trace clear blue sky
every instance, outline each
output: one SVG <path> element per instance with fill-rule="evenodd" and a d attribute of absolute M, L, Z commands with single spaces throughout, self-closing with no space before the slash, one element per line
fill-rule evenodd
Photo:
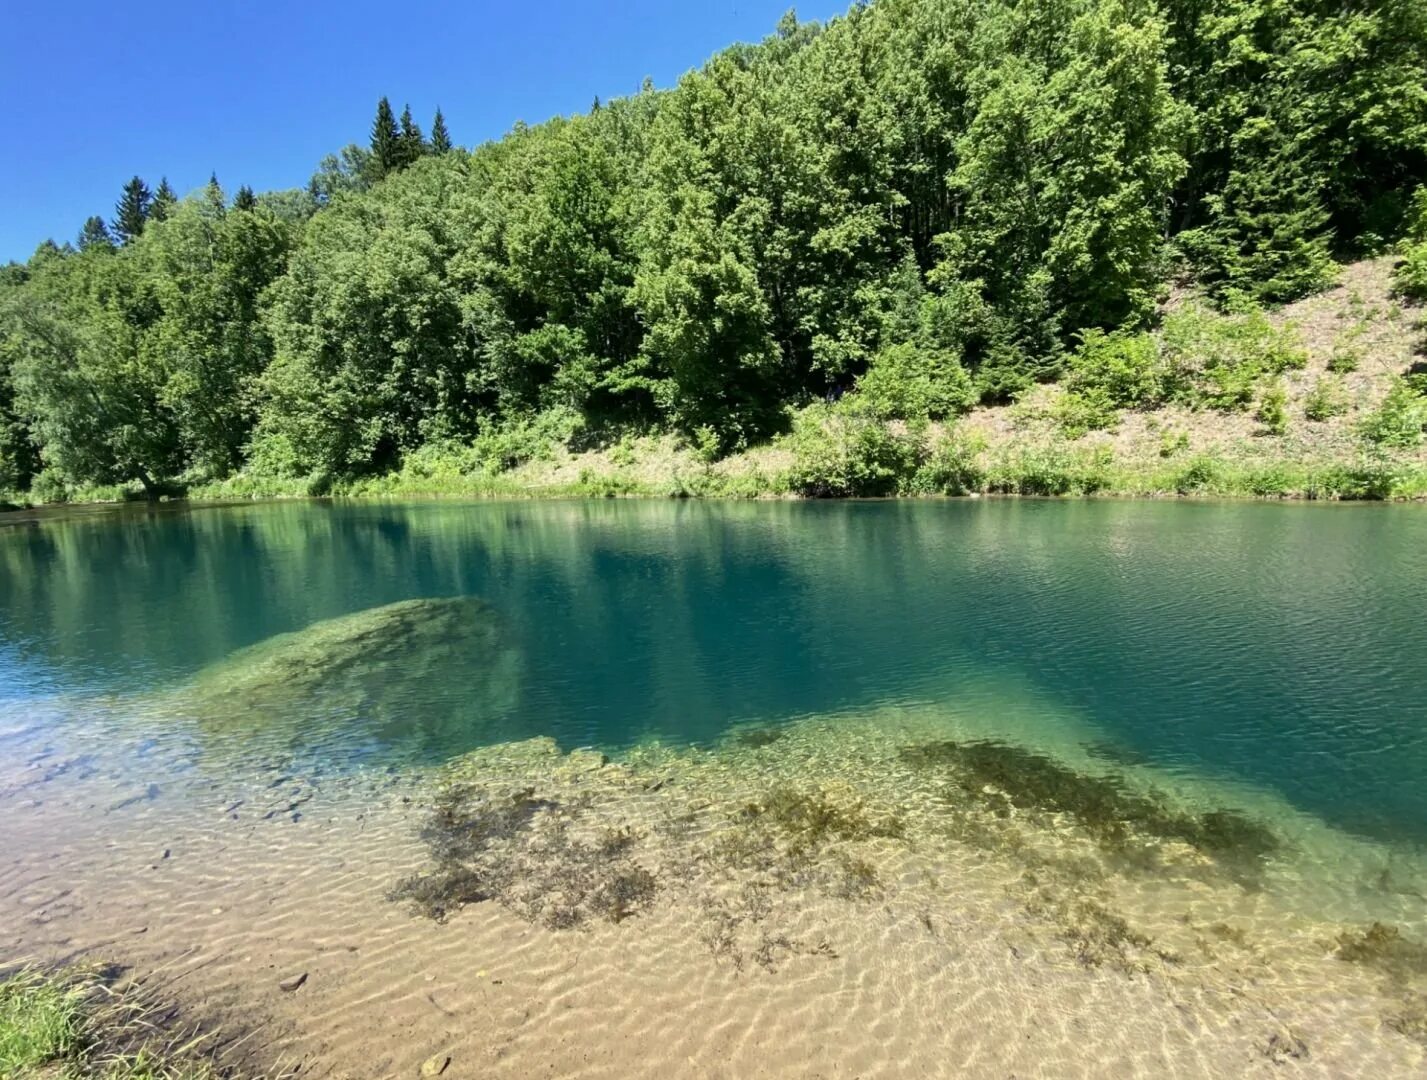
<path fill-rule="evenodd" d="M 320 158 L 349 142 L 365 142 L 377 99 L 388 94 L 398 112 L 407 101 L 425 131 L 439 103 L 456 142 L 468 146 L 502 134 L 518 119 L 533 123 L 637 90 L 645 75 L 664 87 L 729 43 L 759 39 L 771 32 L 791 0 L 488 0 L 445 4 L 416 0 L 394 3 L 158 0 L 137 6 L 87 0 L 8 4 L 0 37 L 0 99 L 8 102 L 6 143 L 12 148 L 0 168 L 0 260 L 26 259 L 43 239 L 73 240 L 87 215 L 110 217 L 122 184 L 136 172 L 154 186 L 164 174 L 181 195 L 201 185 L 214 170 L 230 195 L 243 182 L 260 191 L 305 185 Z M 799 18 L 823 20 L 844 10 L 850 0 L 807 0 L 798 6 Z"/>

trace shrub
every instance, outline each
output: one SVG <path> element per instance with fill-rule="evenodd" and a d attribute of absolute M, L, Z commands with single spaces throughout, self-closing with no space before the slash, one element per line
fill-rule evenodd
<path fill-rule="evenodd" d="M 473 465 L 486 471 L 496 473 L 510 470 L 528 462 L 549 459 L 557 445 L 567 444 L 579 434 L 585 424 L 582 415 L 573 409 L 559 407 L 539 413 L 508 419 L 501 423 L 488 426 L 471 442 L 470 451 Z"/>
<path fill-rule="evenodd" d="M 63 503 L 68 501 L 69 495 L 68 487 L 61 476 L 52 468 L 45 468 L 34 477 L 31 484 L 31 497 L 36 501 L 42 503 Z"/>
<path fill-rule="evenodd" d="M 1427 398 L 1404 380 L 1395 381 L 1381 405 L 1362 422 L 1361 434 L 1369 442 L 1379 446 L 1402 449 L 1415 447 L 1421 443 L 1424 429 L 1427 425 Z"/>
<path fill-rule="evenodd" d="M 1159 455 L 1162 459 L 1172 457 L 1189 447 L 1190 441 L 1188 433 L 1182 430 L 1166 430 L 1160 435 Z"/>
<path fill-rule="evenodd" d="M 1053 405 L 1050 414 L 1063 434 L 1072 439 L 1079 439 L 1092 430 L 1106 430 L 1116 428 L 1120 419 L 1120 412 L 1104 389 L 1097 388 L 1086 391 L 1066 390 Z"/>
<path fill-rule="evenodd" d="M 1223 469 L 1221 462 L 1217 458 L 1201 454 L 1190 460 L 1175 480 L 1175 488 L 1181 495 L 1213 489 L 1222 483 Z"/>
<path fill-rule="evenodd" d="M 1420 241 L 1404 245 L 1401 259 L 1394 271 L 1394 292 L 1399 295 L 1420 302 L 1427 301 L 1427 241 Z"/>
<path fill-rule="evenodd" d="M 1309 421 L 1322 422 L 1347 412 L 1348 401 L 1340 379 L 1332 375 L 1325 375 L 1319 379 L 1305 399 L 1304 414 Z"/>
<path fill-rule="evenodd" d="M 983 490 L 986 485 L 986 473 L 978 458 L 985 448 L 984 440 L 977 437 L 964 438 L 951 434 L 938 442 L 914 478 L 913 487 L 919 492 L 952 495 L 965 495 Z"/>
<path fill-rule="evenodd" d="M 1109 407 L 1133 408 L 1154 406 L 1162 402 L 1165 396 L 1164 375 L 1159 350 L 1152 336 L 1146 333 L 1107 332 L 1091 328 L 1081 335 L 1081 343 L 1069 360 L 1070 374 L 1067 384 L 1071 390 L 1093 400 L 1097 398 Z"/>
<path fill-rule="evenodd" d="M 1358 350 L 1352 347 L 1340 345 L 1336 346 L 1326 365 L 1329 372 L 1336 374 L 1348 374 L 1358 370 L 1361 360 Z"/>
<path fill-rule="evenodd" d="M 925 456 L 925 439 L 920 429 L 897 435 L 882 422 L 859 415 L 845 408 L 825 407 L 805 412 L 786 441 L 794 453 L 794 462 L 787 475 L 789 490 L 814 497 L 875 496 L 893 495 L 908 486 Z"/>
<path fill-rule="evenodd" d="M 1236 315 L 1218 315 L 1200 307 L 1188 307 L 1166 317 L 1160 342 L 1165 364 L 1165 381 L 1170 396 L 1191 406 L 1230 410 L 1245 409 L 1253 400 L 1260 379 L 1307 366 L 1307 354 L 1293 332 L 1274 327 L 1260 310 Z"/>
<path fill-rule="evenodd" d="M 1281 384 L 1275 383 L 1266 389 L 1260 401 L 1257 418 L 1264 426 L 1266 433 L 1275 436 L 1280 436 L 1286 433 L 1288 418 L 1285 392 Z"/>
<path fill-rule="evenodd" d="M 850 407 L 880 419 L 940 419 L 965 412 L 976 402 L 978 395 L 970 376 L 952 353 L 941 349 L 926 349 L 908 343 L 885 348 L 878 352 L 865 372 L 857 382 L 853 396 L 847 401 Z"/>

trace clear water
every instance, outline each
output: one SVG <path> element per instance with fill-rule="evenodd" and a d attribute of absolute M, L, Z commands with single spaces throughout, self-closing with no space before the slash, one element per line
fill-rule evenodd
<path fill-rule="evenodd" d="M 735 724 L 776 724 L 816 714 L 851 714 L 903 703 L 942 703 L 978 717 L 991 734 L 1002 721 L 1052 737 L 1065 724 L 1096 754 L 1188 776 L 1253 786 L 1348 833 L 1420 848 L 1427 831 L 1427 513 L 1416 507 L 1116 502 L 962 501 L 811 504 L 631 502 L 340 504 L 313 502 L 198 509 L 136 509 L 25 520 L 0 530 L 0 733 L 22 727 L 77 747 L 121 734 L 153 744 L 219 742 L 246 752 L 318 757 L 333 767 L 438 760 L 483 745 L 538 735 L 616 750 L 653 738 L 676 744 L 715 742 Z M 481 597 L 479 633 L 441 637 L 439 655 L 389 657 L 330 695 L 317 677 L 282 707 L 217 718 L 192 705 L 192 687 L 245 649 L 319 622 L 414 598 Z M 396 647 L 433 648 L 419 635 Z"/>

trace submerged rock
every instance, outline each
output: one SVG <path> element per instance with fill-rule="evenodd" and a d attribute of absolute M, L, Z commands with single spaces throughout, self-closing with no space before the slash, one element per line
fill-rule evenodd
<path fill-rule="evenodd" d="M 520 662 L 517 651 L 509 644 L 494 610 L 477 598 L 465 597 L 403 601 L 316 623 L 296 631 L 273 636 L 208 667 L 169 695 L 174 709 L 194 718 L 202 728 L 214 733 L 276 732 L 311 745 L 329 737 L 350 745 L 364 733 L 386 744 L 411 741 L 440 743 L 447 734 L 465 742 L 483 720 L 508 713 L 518 699 Z"/>

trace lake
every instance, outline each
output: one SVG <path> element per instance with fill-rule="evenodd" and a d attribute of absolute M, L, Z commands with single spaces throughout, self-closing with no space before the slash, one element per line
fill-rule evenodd
<path fill-rule="evenodd" d="M 1264 1063 L 1323 1040 L 1299 1029 L 1311 1024 L 1375 1027 L 1340 1052 L 1381 1058 L 1389 1074 L 1421 1062 L 1411 1006 L 1427 973 L 1427 517 L 1419 507 L 1119 501 L 269 503 L 36 514 L 0 528 L 0 797 L 18 826 L 0 840 L 0 911 L 17 917 L 9 948 L 52 944 L 33 898 L 62 887 L 53 845 L 77 843 L 70 869 L 93 885 L 63 936 L 95 949 L 124 922 L 152 921 L 159 868 L 101 896 L 98 881 L 124 882 L 113 850 L 179 849 L 166 838 L 245 828 L 248 875 L 276 879 L 296 872 L 296 852 L 326 805 L 324 850 L 365 865 L 380 918 L 427 904 L 420 934 L 495 911 L 559 937 L 549 896 L 564 887 L 486 888 L 448 910 L 417 886 L 386 895 L 399 869 L 420 873 L 431 852 L 417 842 L 432 776 L 551 785 L 499 842 L 560 806 L 576 784 L 602 825 L 660 839 L 609 888 L 594 885 L 559 916 L 611 932 L 669 919 L 670 940 L 712 940 L 701 959 L 748 991 L 749 972 L 836 965 L 791 930 L 739 940 L 757 920 L 741 907 L 709 923 L 711 905 L 729 903 L 712 876 L 695 914 L 672 915 L 676 861 L 682 875 L 707 865 L 675 845 L 671 789 L 700 790 L 685 806 L 733 808 L 715 821 L 759 831 L 750 843 L 808 860 L 769 867 L 744 853 L 717 878 L 801 898 L 787 925 L 840 925 L 833 900 L 933 913 L 943 902 L 974 938 L 1010 897 L 1036 947 L 1006 946 L 1065 975 L 1062 1000 L 1087 992 L 1074 981 L 1114 970 L 1123 984 L 1193 971 L 1223 981 L 1232 964 L 1222 956 L 1185 958 L 1225 926 L 1229 940 L 1260 933 L 1264 954 L 1285 950 L 1274 1016 L 1298 1006 L 1317 1018 L 1254 1036 Z M 294 1028 L 286 1046 L 326 1060 L 281 994 L 266 1005 Z M 1152 929 L 1099 953 L 1108 923 L 1083 905 Z M 223 880 L 205 842 L 191 853 L 188 889 Z M 840 1032 L 844 1051 L 884 1072 L 900 1058 Z M 990 876 L 953 899 L 929 890 L 949 869 Z M 1347 935 L 1376 922 L 1392 929 L 1385 960 Z M 508 1068 L 563 1061 L 546 1033 Z M 255 932 L 200 919 L 182 931 L 193 941 Z M 1292 996 L 1322 982 L 1321 963 L 1343 989 L 1327 1004 Z M 207 992 L 220 996 L 247 978 L 233 960 Z M 532 856 L 586 848 L 519 848 L 519 872 L 536 881 Z M 1123 1060 L 1165 1043 L 1151 1023 Z M 266 789 L 284 792 L 274 815 L 250 809 Z M 590 779 L 571 763 L 591 759 L 619 783 Z M 494 875 L 490 844 L 462 856 Z M 600 977 L 632 976 L 612 950 Z M 1191 1060 L 1171 1047 L 1159 1066 L 1187 1069 Z M 360 838 L 337 821 L 381 822 Z M 161 958 L 125 941 L 141 968 Z M 1095 862 L 1093 890 L 1071 872 Z M 283 853 L 266 831 L 289 826 Z"/>

